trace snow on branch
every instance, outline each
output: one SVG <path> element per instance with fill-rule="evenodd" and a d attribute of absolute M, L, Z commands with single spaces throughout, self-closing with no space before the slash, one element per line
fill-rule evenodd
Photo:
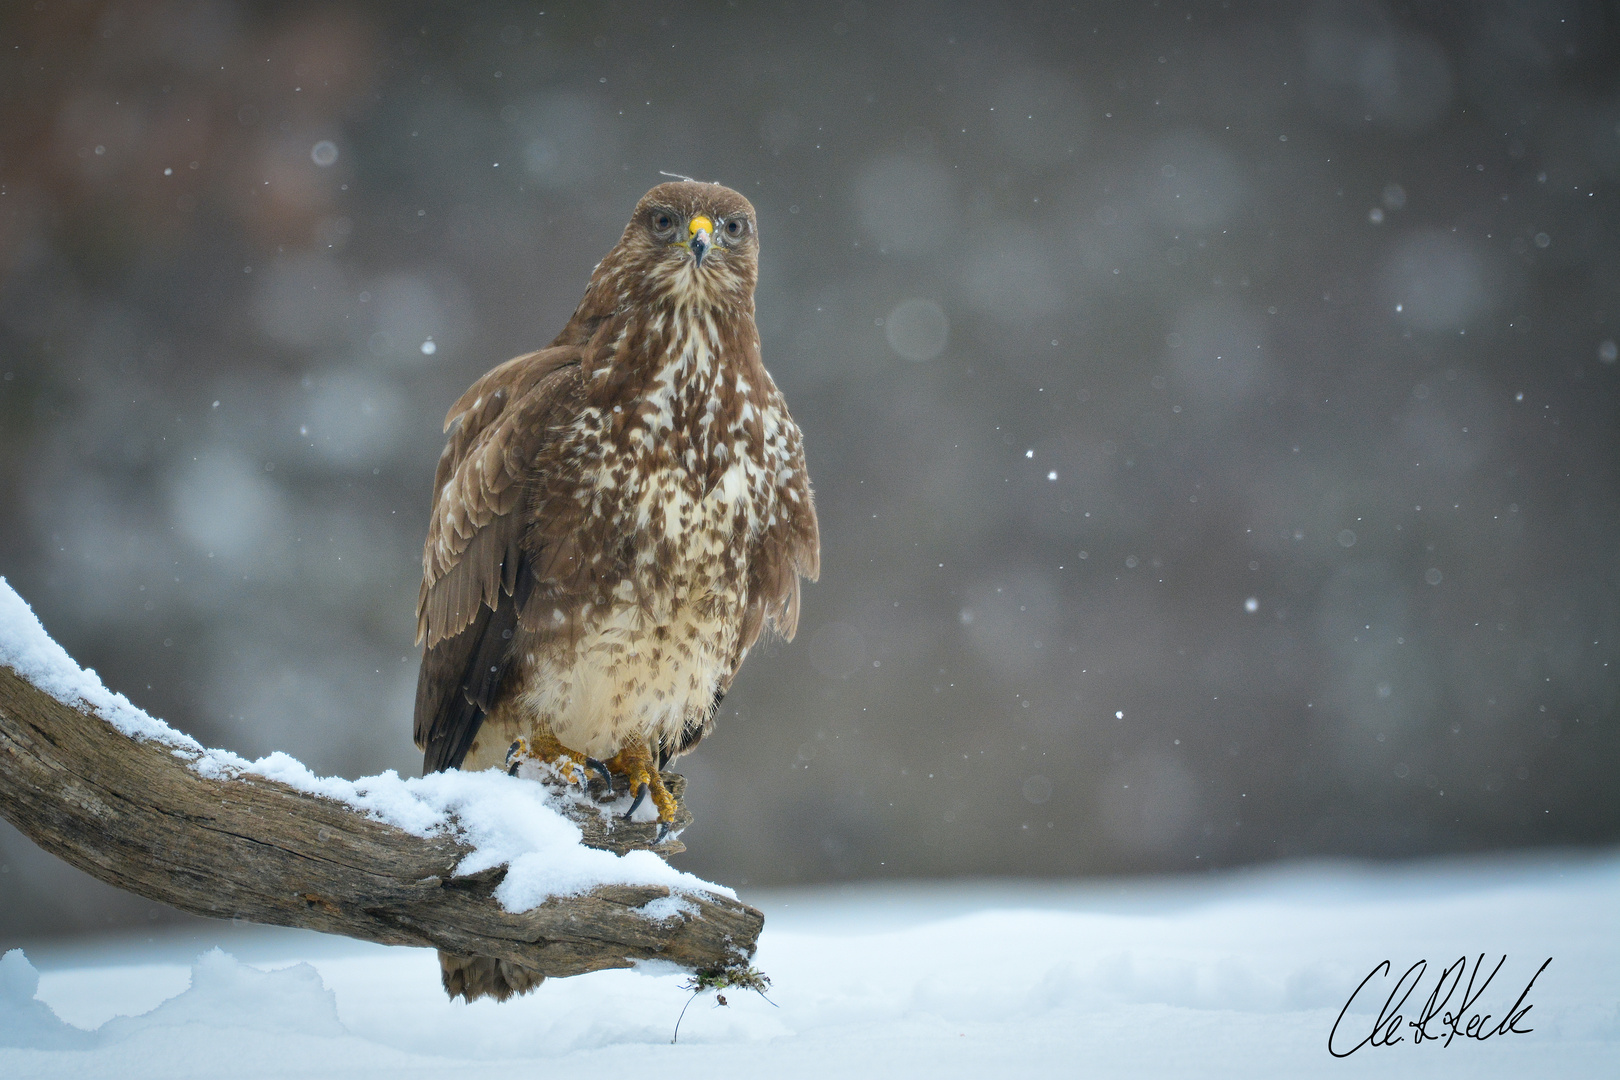
<path fill-rule="evenodd" d="M 751 957 L 764 917 L 728 890 L 672 869 L 652 850 L 657 826 L 625 822 L 592 799 L 568 799 L 540 784 L 495 773 L 443 773 L 405 780 L 391 772 L 354 781 L 318 777 L 285 753 L 250 762 L 227 752 L 207 749 L 108 690 L 50 639 L 22 599 L 0 577 L 0 813 L 37 844 L 103 881 L 194 914 L 313 929 L 387 944 L 436 947 L 459 955 L 496 957 L 554 977 L 657 960 L 695 971 L 734 967 Z M 679 802 L 682 778 L 665 776 Z M 691 820 L 681 803 L 677 828 Z"/>

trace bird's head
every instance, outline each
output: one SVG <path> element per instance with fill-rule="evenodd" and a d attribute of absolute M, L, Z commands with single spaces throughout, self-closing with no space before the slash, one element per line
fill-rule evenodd
<path fill-rule="evenodd" d="M 619 270 L 630 279 L 625 284 L 646 289 L 658 297 L 688 303 L 749 306 L 757 277 L 757 226 L 754 208 L 743 195 L 718 184 L 683 181 L 657 185 L 640 200 L 615 253 L 624 256 Z"/>

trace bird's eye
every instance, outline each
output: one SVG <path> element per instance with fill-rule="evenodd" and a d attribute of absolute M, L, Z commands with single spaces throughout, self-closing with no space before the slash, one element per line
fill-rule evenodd
<path fill-rule="evenodd" d="M 661 235 L 671 233 L 675 223 L 673 218 L 669 213 L 662 211 L 655 211 L 651 218 L 651 224 L 655 232 Z"/>
<path fill-rule="evenodd" d="M 740 218 L 733 218 L 725 222 L 724 226 L 724 230 L 727 236 L 733 239 L 741 237 L 745 231 L 745 222 Z"/>

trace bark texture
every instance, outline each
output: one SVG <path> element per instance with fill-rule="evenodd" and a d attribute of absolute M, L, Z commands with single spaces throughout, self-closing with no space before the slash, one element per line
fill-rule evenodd
<path fill-rule="evenodd" d="M 470 849 L 451 836 L 417 837 L 337 802 L 261 777 L 204 779 L 167 745 L 132 740 L 99 718 L 63 705 L 0 664 L 0 813 L 41 847 L 107 883 L 194 914 L 311 929 L 387 944 L 434 947 L 458 954 L 496 957 L 555 978 L 657 958 L 693 970 L 733 967 L 751 957 L 764 919 L 757 909 L 716 895 L 681 894 L 698 910 L 655 922 L 632 910 L 671 891 L 661 886 L 601 887 L 584 896 L 554 899 L 526 913 L 507 913 L 492 896 L 506 869 L 454 878 L 453 869 Z M 652 847 L 656 826 L 626 824 L 583 804 L 571 811 L 591 846 L 617 852 Z M 665 777 L 678 801 L 685 786 L 680 777 Z M 677 825 L 691 821 L 682 803 Z"/>

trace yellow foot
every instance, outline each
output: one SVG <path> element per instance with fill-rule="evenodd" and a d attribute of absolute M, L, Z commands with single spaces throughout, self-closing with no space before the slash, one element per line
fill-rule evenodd
<path fill-rule="evenodd" d="M 629 780 L 630 790 L 635 796 L 631 809 L 625 816 L 628 821 L 646 798 L 650 797 L 657 811 L 662 834 L 673 824 L 676 808 L 675 801 L 663 784 L 648 745 L 644 740 L 634 738 L 620 749 L 619 753 L 604 764 L 610 771 L 625 774 Z"/>
<path fill-rule="evenodd" d="M 585 767 L 588 759 L 563 745 L 547 731 L 542 735 L 537 735 L 533 741 L 523 737 L 518 738 L 510 747 L 506 756 L 507 773 L 516 776 L 522 763 L 527 760 L 552 765 L 564 781 L 572 785 L 584 786 L 586 778 Z"/>

